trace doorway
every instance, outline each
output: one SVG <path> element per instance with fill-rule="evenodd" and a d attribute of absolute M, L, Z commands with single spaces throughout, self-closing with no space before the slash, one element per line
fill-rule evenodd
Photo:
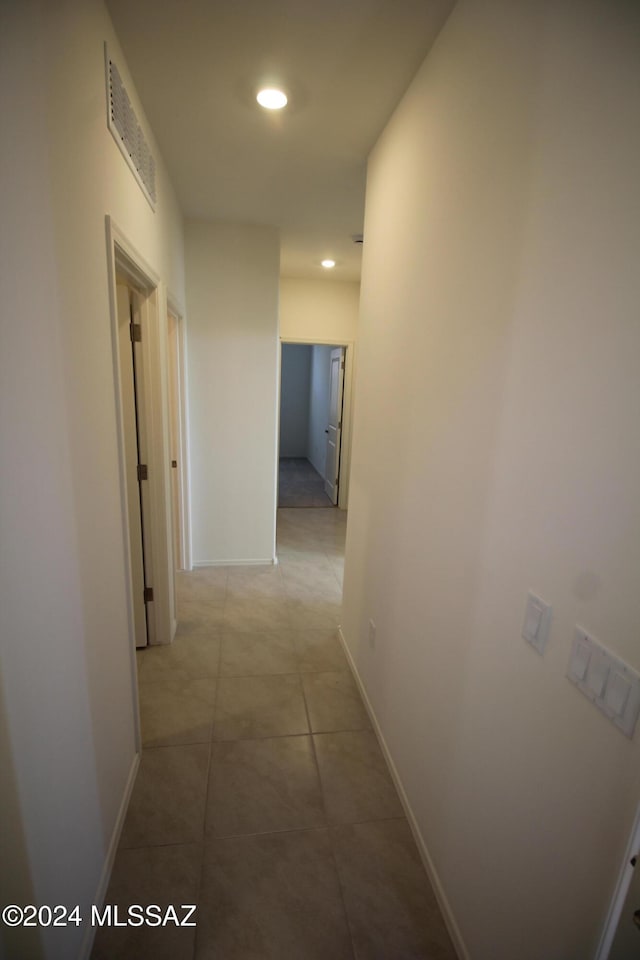
<path fill-rule="evenodd" d="M 278 507 L 334 507 L 338 505 L 341 480 L 346 459 L 343 455 L 343 423 L 346 346 L 331 344 L 283 343 L 281 357 Z"/>
<path fill-rule="evenodd" d="M 172 519 L 168 381 L 167 369 L 168 335 L 167 296 L 162 282 L 108 215 L 106 225 L 112 333 L 115 401 L 117 414 L 123 542 L 129 605 L 129 627 L 132 655 L 132 677 L 135 677 L 134 647 L 171 643 L 176 629 L 175 606 L 175 580 Z"/>
<path fill-rule="evenodd" d="M 172 541 L 175 570 L 191 570 L 190 549 L 190 526 L 188 516 L 188 466 L 187 443 L 186 392 L 185 374 L 186 360 L 184 320 L 178 307 L 169 300 L 167 310 L 167 361 L 169 417 L 169 450 L 171 469 Z"/>
<path fill-rule="evenodd" d="M 145 364 L 142 349 L 142 295 L 122 273 L 116 273 L 119 368 L 127 498 L 129 520 L 128 529 L 136 649 L 155 643 L 155 621 L 153 601 L 152 568 L 151 506 L 148 482 L 148 438 L 145 387 Z"/>

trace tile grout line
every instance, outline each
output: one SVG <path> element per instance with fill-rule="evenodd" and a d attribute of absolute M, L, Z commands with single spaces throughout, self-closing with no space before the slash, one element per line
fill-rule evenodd
<path fill-rule="evenodd" d="M 221 635 L 218 650 L 218 675 L 215 679 L 215 693 L 211 723 L 208 758 L 202 829 L 200 868 L 195 900 L 196 904 L 196 918 L 202 901 L 203 883 L 206 849 L 206 832 L 208 807 L 212 768 L 212 758 L 214 743 L 214 731 L 218 698 L 219 681 L 222 653 L 223 638 Z M 196 924 L 193 942 L 192 960 L 196 960 L 198 948 L 198 938 L 199 928 Z M 227 568 L 225 580 L 225 598 L 223 608 L 223 619 L 228 595 L 228 583 L 229 573 Z"/>
<path fill-rule="evenodd" d="M 357 960 L 353 933 L 346 904 L 344 890 L 335 853 L 328 813 L 325 791 L 317 755 L 314 735 L 303 680 L 303 674 L 299 672 L 300 680 L 308 725 L 312 752 L 322 801 L 328 844 L 338 884 L 344 917 L 349 935 L 353 960 Z"/>
<path fill-rule="evenodd" d="M 333 829 L 344 827 L 353 827 L 376 823 L 407 822 L 405 814 L 393 817 L 382 817 L 353 820 L 346 820 L 332 823 L 327 821 L 324 825 L 293 827 L 244 833 L 227 834 L 211 837 L 210 842 L 222 842 L 258 838 L 263 837 L 324 831 L 328 833 Z M 121 848 L 124 852 L 192 846 L 197 847 L 203 847 L 206 841 L 191 840 L 187 841 L 171 841 L 166 843 L 138 844 Z"/>
<path fill-rule="evenodd" d="M 305 736 L 310 737 L 312 754 L 318 782 L 323 811 L 324 825 L 320 827 L 306 827 L 246 834 L 234 834 L 210 839 L 219 841 L 322 830 L 326 832 L 351 946 L 351 956 L 356 957 L 355 945 L 332 835 L 332 826 L 327 815 L 327 804 L 317 755 L 315 735 L 354 732 L 367 728 L 353 727 L 313 731 L 304 682 L 304 676 L 318 676 L 323 674 L 352 673 L 348 662 L 343 669 L 301 670 L 301 659 L 295 639 L 298 635 L 310 632 L 336 634 L 335 622 L 329 627 L 304 628 L 294 626 L 292 621 L 293 611 L 304 606 L 305 602 L 314 603 L 314 598 L 290 596 L 287 589 L 287 577 L 282 567 L 277 571 L 276 580 L 281 586 L 284 595 L 276 598 L 260 595 L 240 597 L 250 611 L 264 599 L 275 600 L 282 605 L 287 627 L 273 627 L 273 633 L 292 635 L 296 669 L 285 673 L 265 674 L 241 674 L 228 679 L 245 679 L 269 677 L 296 676 L 301 689 L 308 730 L 302 733 L 230 738 L 216 742 L 215 737 L 218 704 L 223 658 L 223 645 L 230 634 L 242 632 L 230 626 L 226 618 L 233 600 L 230 568 L 226 566 L 223 586 L 222 623 L 211 630 L 218 641 L 217 675 L 205 677 L 215 681 L 213 707 L 208 740 L 189 740 L 184 743 L 162 743 L 144 748 L 152 750 L 209 744 L 201 840 L 186 842 L 200 846 L 200 867 L 196 890 L 196 904 L 201 905 L 205 870 L 207 838 L 207 815 L 213 783 L 213 760 L 217 743 L 236 743 Z M 336 580 L 342 597 L 342 586 L 326 549 L 318 544 L 317 558 L 329 566 L 331 578 Z M 150 849 L 185 845 L 185 843 L 145 844 L 125 849 Z M 194 936 L 192 956 L 194 960 L 201 945 L 201 936 L 197 927 Z M 246 629 L 245 633 L 266 633 L 258 627 L 254 630 Z M 330 597 L 317 597 L 317 602 L 332 602 Z M 313 540 L 313 531 L 309 530 L 306 535 Z M 298 589 L 292 581 L 291 587 L 296 593 Z M 187 679 L 204 679 L 200 676 Z"/>

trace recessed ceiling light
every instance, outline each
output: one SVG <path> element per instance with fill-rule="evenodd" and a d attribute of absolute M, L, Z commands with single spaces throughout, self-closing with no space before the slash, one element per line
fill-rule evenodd
<path fill-rule="evenodd" d="M 256 99 L 260 105 L 269 110 L 278 110 L 283 108 L 288 102 L 288 98 L 284 92 L 275 88 L 264 88 L 258 92 Z"/>
<path fill-rule="evenodd" d="M 322 267 L 326 269 L 330 269 L 334 267 L 335 267 L 335 261 L 331 259 L 324 259 L 321 263 Z"/>

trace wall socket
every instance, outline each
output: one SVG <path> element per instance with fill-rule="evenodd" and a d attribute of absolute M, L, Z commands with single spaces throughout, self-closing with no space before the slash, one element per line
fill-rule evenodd
<path fill-rule="evenodd" d="M 376 625 L 374 621 L 370 618 L 368 625 L 368 631 L 369 645 L 371 649 L 375 649 L 376 643 Z"/>

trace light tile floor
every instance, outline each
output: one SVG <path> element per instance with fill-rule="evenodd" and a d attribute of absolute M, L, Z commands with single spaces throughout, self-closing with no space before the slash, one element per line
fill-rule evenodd
<path fill-rule="evenodd" d="M 179 629 L 174 645 L 138 652 L 143 754 L 106 901 L 125 910 L 132 904 L 197 904 L 197 928 L 101 928 L 95 941 L 93 960 L 421 960 L 454 960 L 455 954 L 376 739 L 338 639 L 346 515 L 338 510 L 282 509 L 278 517 L 278 567 L 204 568 L 179 577 Z"/>

